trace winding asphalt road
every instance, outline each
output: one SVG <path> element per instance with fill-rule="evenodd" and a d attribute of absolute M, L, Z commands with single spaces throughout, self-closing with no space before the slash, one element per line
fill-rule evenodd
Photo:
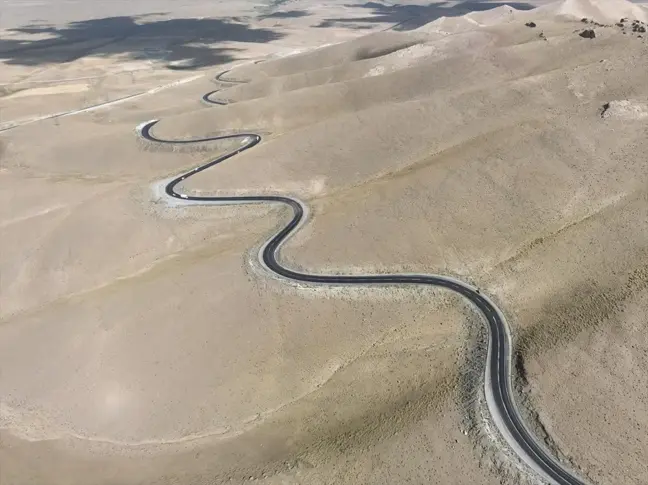
<path fill-rule="evenodd" d="M 483 316 L 489 331 L 488 355 L 485 365 L 485 392 L 488 409 L 497 428 L 512 449 L 527 466 L 548 483 L 560 485 L 587 485 L 583 481 L 551 455 L 525 425 L 514 400 L 511 381 L 511 368 L 512 344 L 508 325 L 502 313 L 488 297 L 472 286 L 454 278 L 438 275 L 424 274 L 331 275 L 302 273 L 283 266 L 277 261 L 282 244 L 307 221 L 308 207 L 295 197 L 265 195 L 233 197 L 199 197 L 176 192 L 176 186 L 189 178 L 261 143 L 261 137 L 254 133 L 242 133 L 189 140 L 165 140 L 157 138 L 151 131 L 159 120 L 154 120 L 138 126 L 139 135 L 149 141 L 165 144 L 182 145 L 222 140 L 239 139 L 243 142 L 239 148 L 191 170 L 168 182 L 165 188 L 166 196 L 189 204 L 210 205 L 263 203 L 285 204 L 292 209 L 293 215 L 289 223 L 263 245 L 259 254 L 260 263 L 268 270 L 281 277 L 300 282 L 331 285 L 427 285 L 441 287 L 456 292 L 471 302 Z M 204 101 L 214 104 L 227 104 L 211 99 L 212 92 L 203 97 Z M 224 81 L 222 72 L 216 80 Z"/>

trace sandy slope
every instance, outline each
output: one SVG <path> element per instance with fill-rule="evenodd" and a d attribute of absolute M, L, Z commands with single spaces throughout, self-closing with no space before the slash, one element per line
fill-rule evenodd
<path fill-rule="evenodd" d="M 617 0 L 612 1 L 608 0 L 601 1 L 597 0 L 592 1 L 588 0 L 567 0 L 561 4 L 556 8 L 552 6 L 541 7 L 557 14 L 592 19 L 602 23 L 616 23 L 622 18 L 628 18 L 648 22 L 648 12 L 644 6 Z"/>
<path fill-rule="evenodd" d="M 231 101 L 230 106 L 212 107 L 199 103 L 203 93 L 218 88 L 205 75 L 167 70 L 153 62 L 129 79 L 112 58 L 87 57 L 43 72 L 84 77 L 90 66 L 112 74 L 100 83 L 68 82 L 39 87 L 15 81 L 3 99 L 3 122 L 72 109 L 196 77 L 103 110 L 24 125 L 0 135 L 0 205 L 2 321 L 0 327 L 1 409 L 0 482 L 5 483 L 309 483 L 519 483 L 525 479 L 492 440 L 473 377 L 480 324 L 462 301 L 443 292 L 398 289 L 329 289 L 294 286 L 266 277 L 254 262 L 259 245 L 287 214 L 271 207 L 188 209 L 168 207 L 160 200 L 157 181 L 233 147 L 222 142 L 172 151 L 138 142 L 133 127 L 148 119 L 159 118 L 158 137 L 187 138 L 242 129 L 257 129 L 265 135 L 262 145 L 190 180 L 185 189 L 201 193 L 292 193 L 310 202 L 314 218 L 286 247 L 283 258 L 291 265 L 321 271 L 428 271 L 460 275 L 496 297 L 511 319 L 519 352 L 520 392 L 530 419 L 559 455 L 595 483 L 644 483 L 648 431 L 645 368 L 648 268 L 648 131 L 647 36 L 613 24 L 623 17 L 644 15 L 645 7 L 619 2 L 565 2 L 523 12 L 504 6 L 459 17 L 443 16 L 414 30 L 375 32 L 365 37 L 342 27 L 296 33 L 314 19 L 293 13 L 307 9 L 320 21 L 357 12 L 299 2 L 257 13 L 259 26 L 278 21 L 290 35 L 274 44 L 246 46 L 249 59 L 272 53 L 263 63 L 238 65 L 228 76 L 250 81 L 213 95 Z M 352 40 L 285 56 L 306 46 L 345 38 Z M 595 28 L 595 40 L 578 36 L 584 28 Z M 580 22 L 583 15 L 607 26 Z"/>

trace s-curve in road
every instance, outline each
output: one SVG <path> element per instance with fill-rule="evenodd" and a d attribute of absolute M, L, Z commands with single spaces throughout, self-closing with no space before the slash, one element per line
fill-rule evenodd
<path fill-rule="evenodd" d="M 489 298 L 471 285 L 450 277 L 428 274 L 333 275 L 302 273 L 281 265 L 278 260 L 279 252 L 283 243 L 307 221 L 308 209 L 305 203 L 294 197 L 270 195 L 231 197 L 206 197 L 189 195 L 176 191 L 178 184 L 198 173 L 208 169 L 260 143 L 262 138 L 256 133 L 241 133 L 190 140 L 165 140 L 157 138 L 152 131 L 158 121 L 154 120 L 140 125 L 138 131 L 141 137 L 151 142 L 175 145 L 182 145 L 222 140 L 240 139 L 242 144 L 236 149 L 177 177 L 166 184 L 165 191 L 167 196 L 187 204 L 212 205 L 266 203 L 287 205 L 292 209 L 293 215 L 289 223 L 263 245 L 259 254 L 260 262 L 265 269 L 283 278 L 306 283 L 329 285 L 428 285 L 440 287 L 456 292 L 470 301 L 482 314 L 488 329 L 488 351 L 485 366 L 484 388 L 488 409 L 497 428 L 510 447 L 529 468 L 543 481 L 556 485 L 586 485 L 583 481 L 551 455 L 525 425 L 514 400 L 511 381 L 511 364 L 512 346 L 508 325 L 502 313 Z M 225 104 L 219 101 L 211 101 L 209 92 L 202 100 L 216 104 Z"/>

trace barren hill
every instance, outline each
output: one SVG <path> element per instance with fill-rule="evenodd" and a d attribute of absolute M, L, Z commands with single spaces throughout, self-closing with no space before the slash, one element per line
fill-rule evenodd
<path fill-rule="evenodd" d="M 567 0 L 532 10 L 502 5 L 461 16 L 435 14 L 429 23 L 362 34 L 341 29 L 322 46 L 252 46 L 250 59 L 190 73 L 156 67 L 129 83 L 109 77 L 91 93 L 137 95 L 109 107 L 77 113 L 87 81 L 78 80 L 56 95 L 24 82 L 0 100 L 16 122 L 0 135 L 2 322 L 0 326 L 0 480 L 3 484 L 218 483 L 314 484 L 319 483 L 534 483 L 501 446 L 485 419 L 480 385 L 484 332 L 474 310 L 458 297 L 440 290 L 301 287 L 268 277 L 257 264 L 258 248 L 288 215 L 274 206 L 171 208 L 161 197 L 161 181 L 236 147 L 235 141 L 166 148 L 138 141 L 134 127 L 148 119 L 160 119 L 154 134 L 165 139 L 190 139 L 231 132 L 262 133 L 263 143 L 186 181 L 183 188 L 193 194 L 292 194 L 310 204 L 310 221 L 282 250 L 284 264 L 322 273 L 429 272 L 458 276 L 495 298 L 513 327 L 518 398 L 531 425 L 558 457 L 594 484 L 642 484 L 648 480 L 644 457 L 648 452 L 647 335 L 648 293 L 648 44 L 645 7 L 621 1 Z M 297 2 L 259 13 L 259 22 L 306 22 L 308 15 L 297 15 Z M 52 67 L 57 73 L 111 66 L 112 53 Z M 369 6 L 373 17 L 404 20 L 404 13 L 379 3 Z M 38 121 L 44 106 L 68 114 Z M 201 102 L 202 95 L 213 90 L 222 107 Z M 318 21 L 345 22 L 319 12 Z M 164 79 L 163 88 L 151 84 L 156 75 Z"/>

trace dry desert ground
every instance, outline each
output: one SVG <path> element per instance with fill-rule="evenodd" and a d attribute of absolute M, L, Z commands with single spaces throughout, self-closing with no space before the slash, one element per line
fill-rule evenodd
<path fill-rule="evenodd" d="M 563 0 L 557 3 L 414 2 L 202 1 L 1 0 L 0 37 L 0 481 L 1 485 L 260 484 L 542 484 L 506 445 L 489 419 L 482 392 L 486 331 L 479 314 L 466 300 L 445 290 L 412 286 L 334 286 L 299 284 L 274 277 L 258 263 L 259 249 L 290 218 L 287 209 L 272 204 L 208 207 L 175 205 L 163 196 L 164 181 L 237 148 L 242 139 L 168 146 L 141 140 L 135 127 L 155 118 L 154 136 L 174 141 L 245 132 L 261 134 L 261 144 L 181 183 L 188 195 L 292 195 L 309 204 L 309 221 L 282 247 L 281 262 L 294 269 L 327 274 L 439 273 L 473 284 L 499 304 L 512 329 L 516 399 L 526 420 L 546 447 L 589 484 L 648 484 L 648 23 L 648 7 L 619 0 Z"/>

